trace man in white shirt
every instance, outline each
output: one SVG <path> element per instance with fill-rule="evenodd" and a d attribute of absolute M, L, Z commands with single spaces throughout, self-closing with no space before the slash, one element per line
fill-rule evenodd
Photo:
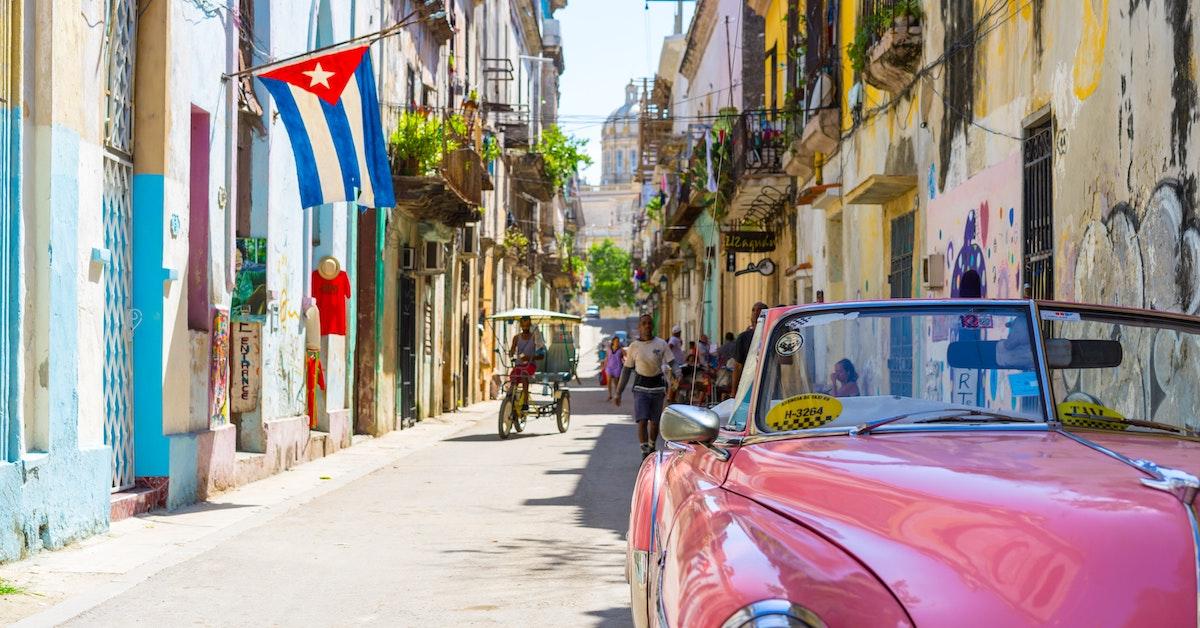
<path fill-rule="evenodd" d="M 685 357 L 681 335 L 681 325 L 675 324 L 672 329 L 672 334 L 667 343 L 673 355 L 675 364 L 678 366 L 684 364 Z"/>
<path fill-rule="evenodd" d="M 642 315 L 639 320 L 639 337 L 625 349 L 625 361 L 614 403 L 619 407 L 622 395 L 629 380 L 633 379 L 634 408 L 633 417 L 638 425 L 638 433 L 643 459 L 654 452 L 658 434 L 658 423 L 661 416 L 668 387 L 668 377 L 676 377 L 680 367 L 666 341 L 654 336 L 652 316 Z"/>

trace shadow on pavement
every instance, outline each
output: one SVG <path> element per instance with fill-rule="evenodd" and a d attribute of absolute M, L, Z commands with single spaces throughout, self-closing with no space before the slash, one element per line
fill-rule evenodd
<path fill-rule="evenodd" d="M 598 628 L 608 628 L 627 627 L 632 625 L 632 620 L 631 613 L 629 608 L 610 608 L 599 611 L 591 611 L 587 614 L 593 617 L 598 621 L 594 625 Z"/>
<path fill-rule="evenodd" d="M 587 455 L 587 460 L 583 469 L 545 471 L 549 475 L 579 473 L 580 477 L 572 493 L 556 497 L 528 499 L 524 503 L 530 506 L 568 506 L 577 509 L 577 522 L 583 526 L 610 530 L 624 537 L 628 526 L 628 513 L 630 498 L 640 459 L 637 451 L 636 426 L 615 416 L 613 421 L 603 425 L 598 436 L 593 436 L 594 432 L 576 437 L 576 441 L 589 441 L 590 448 L 564 452 L 564 455 Z M 605 403 L 601 392 L 581 393 L 582 406 L 593 409 L 603 407 Z"/>
<path fill-rule="evenodd" d="M 500 439 L 498 433 L 493 432 L 482 434 L 472 434 L 449 438 L 445 439 L 445 442 L 483 442 L 509 440 L 515 440 L 525 438 L 533 438 L 537 437 L 557 435 L 557 431 L 540 433 L 536 432 L 527 431 L 522 433 L 513 432 L 507 439 Z"/>

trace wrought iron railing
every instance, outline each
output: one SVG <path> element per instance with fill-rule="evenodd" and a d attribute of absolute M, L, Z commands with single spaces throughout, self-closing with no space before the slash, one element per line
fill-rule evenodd
<path fill-rule="evenodd" d="M 787 149 L 786 124 L 785 117 L 776 112 L 766 111 L 754 111 L 741 114 L 735 123 L 733 133 L 733 174 L 736 180 L 741 180 L 743 176 L 779 174 L 783 172 L 782 164 L 783 156 Z"/>

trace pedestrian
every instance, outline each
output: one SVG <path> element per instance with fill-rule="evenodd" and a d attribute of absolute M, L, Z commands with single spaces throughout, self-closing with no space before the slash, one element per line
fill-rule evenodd
<path fill-rule="evenodd" d="M 620 407 L 623 392 L 632 378 L 634 400 L 633 417 L 638 426 L 638 436 L 643 459 L 655 452 L 659 423 L 668 387 L 668 378 L 677 379 L 680 366 L 676 363 L 667 342 L 654 336 L 653 318 L 645 313 L 639 319 L 638 327 L 639 337 L 625 349 L 625 360 L 614 402 L 616 406 Z"/>
<path fill-rule="evenodd" d="M 763 310 L 767 308 L 766 304 L 762 302 L 756 302 L 752 307 L 752 316 L 750 326 L 737 337 L 734 357 L 735 365 L 732 381 L 732 386 L 735 391 L 740 383 L 743 369 L 748 358 L 756 325 Z"/>
<path fill-rule="evenodd" d="M 697 344 L 701 363 L 711 368 L 716 368 L 716 355 L 713 347 L 706 333 L 701 335 Z"/>
<path fill-rule="evenodd" d="M 728 364 L 729 360 L 733 359 L 736 351 L 736 342 L 735 335 L 731 332 L 726 332 L 724 336 L 724 343 L 718 348 L 717 353 L 718 363 L 721 368 L 725 368 Z"/>
<path fill-rule="evenodd" d="M 683 341 L 681 335 L 681 329 L 680 325 L 676 324 L 672 327 L 672 334 L 670 338 L 667 342 L 673 355 L 674 361 L 676 365 L 682 365 L 685 358 L 683 347 Z"/>
<path fill-rule="evenodd" d="M 604 372 L 606 379 L 608 394 L 608 400 L 611 401 L 616 395 L 619 380 L 624 363 L 625 355 L 625 351 L 619 338 L 613 336 L 610 340 L 608 353 L 604 365 Z"/>

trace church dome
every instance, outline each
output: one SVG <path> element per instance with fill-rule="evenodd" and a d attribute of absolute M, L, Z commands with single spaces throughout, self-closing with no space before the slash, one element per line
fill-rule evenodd
<path fill-rule="evenodd" d="M 628 123 L 636 123 L 640 113 L 640 100 L 637 87 L 632 82 L 626 86 L 626 97 L 625 102 L 608 116 L 605 123 L 605 127 L 613 127 L 615 122 L 622 121 Z"/>

